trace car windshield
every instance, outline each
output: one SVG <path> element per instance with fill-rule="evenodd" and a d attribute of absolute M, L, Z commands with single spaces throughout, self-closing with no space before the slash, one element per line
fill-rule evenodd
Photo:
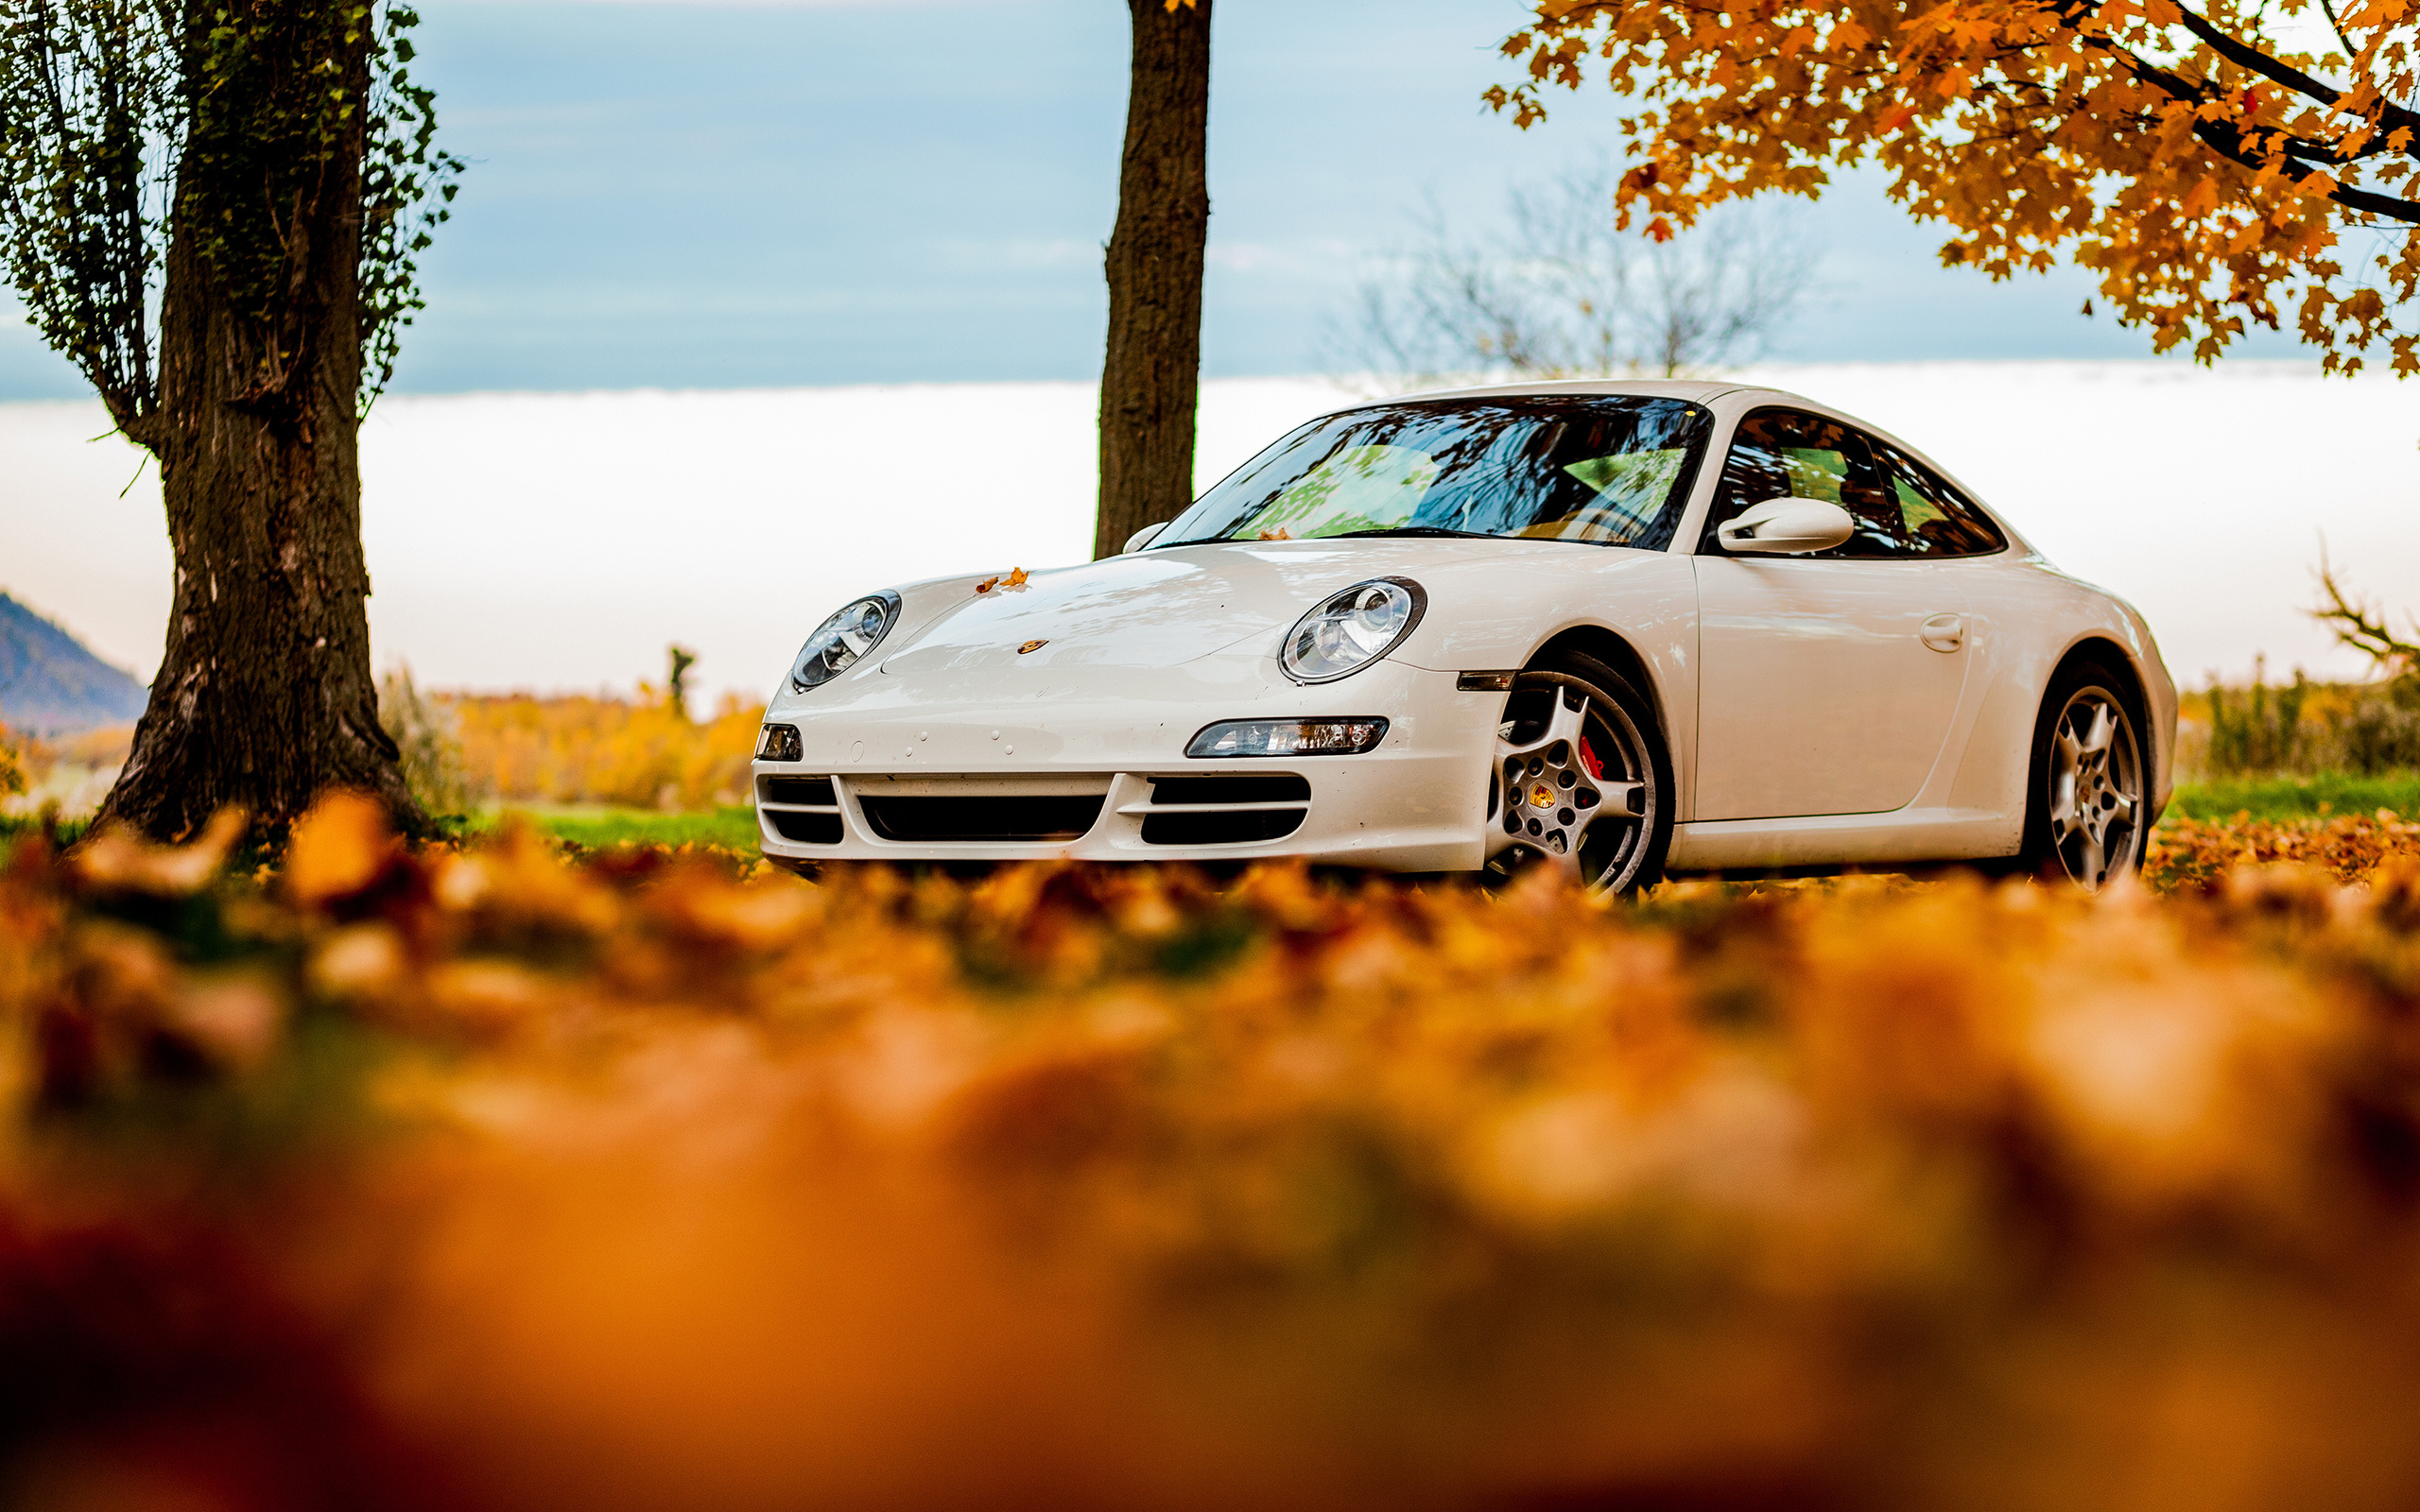
<path fill-rule="evenodd" d="M 1550 539 L 1659 549 L 1668 544 L 1711 424 L 1707 411 L 1690 403 L 1659 397 L 1547 397 L 1392 402 L 1327 417 L 1297 429 L 1219 484 L 1171 524 L 1153 547 L 1219 541 L 1292 540 L 1393 534 Z"/>

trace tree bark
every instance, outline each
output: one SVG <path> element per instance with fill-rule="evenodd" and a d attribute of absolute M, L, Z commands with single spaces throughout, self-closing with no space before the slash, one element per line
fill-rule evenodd
<path fill-rule="evenodd" d="M 238 309 L 181 214 L 171 234 L 163 301 L 159 406 L 132 434 L 159 458 L 176 581 L 164 652 L 129 761 L 97 817 L 123 821 L 163 840 L 191 836 L 223 805 L 247 809 L 258 832 L 274 837 L 332 785 L 364 790 L 384 800 L 408 829 L 425 825 L 400 775 L 397 747 L 379 724 L 365 606 L 370 590 L 360 532 L 357 409 L 363 361 L 357 296 L 361 229 L 361 157 L 357 131 L 353 150 L 337 153 L 309 197 L 279 207 L 292 282 L 274 315 Z M 366 50 L 354 58 L 356 77 L 367 79 Z"/>
<path fill-rule="evenodd" d="M 1111 309 L 1099 415 L 1100 475 L 1095 557 L 1115 554 L 1132 531 L 1173 518 L 1190 505 L 1198 397 L 1203 259 L 1209 211 L 1206 151 L 1212 0 L 1168 9 L 1166 0 L 1129 0 L 1132 33 L 1131 86 L 1117 220 L 1105 258 Z"/>

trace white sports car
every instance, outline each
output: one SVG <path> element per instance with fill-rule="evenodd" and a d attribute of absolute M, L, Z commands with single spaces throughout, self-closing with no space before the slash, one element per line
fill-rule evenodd
<path fill-rule="evenodd" d="M 792 866 L 840 858 L 953 861 L 1041 857 L 1236 860 L 1272 854 L 1415 872 L 1564 867 L 1588 885 L 1630 890 L 1668 872 L 2005 860 L 2100 886 L 2135 868 L 2171 785 L 2176 695 L 2146 623 L 2122 600 L 2064 575 L 1914 448 L 1850 417 L 1786 392 L 1713 382 L 1604 382 L 1478 388 L 1351 407 L 1301 425 L 1117 557 L 1063 569 L 930 580 L 858 598 L 814 630 L 768 711 L 754 771 L 764 853 Z"/>

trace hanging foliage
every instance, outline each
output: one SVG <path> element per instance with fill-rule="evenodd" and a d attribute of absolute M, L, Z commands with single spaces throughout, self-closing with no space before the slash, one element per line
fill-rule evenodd
<path fill-rule="evenodd" d="M 2411 177 L 2420 146 L 2412 0 L 2361 0 L 2341 13 L 2324 0 L 2180 5 L 2169 0 L 1533 0 L 1533 20 L 1501 44 L 1529 76 L 1487 96 L 1525 129 L 1545 118 L 1547 92 L 1599 77 L 1629 103 L 1617 129 L 1630 169 L 1617 193 L 1623 221 L 1660 240 L 1726 199 L 1774 191 L 1815 198 L 1842 170 L 1874 163 L 1910 214 L 1951 227 L 1941 259 L 2000 278 L 2050 269 L 2062 255 L 2098 275 L 2102 296 L 2121 322 L 2149 329 L 2156 351 L 2187 349 L 2206 362 L 2256 325 L 2295 329 L 2333 370 L 2358 371 L 2367 352 L 2383 348 L 2398 374 L 2420 369 L 2420 334 L 2395 327 L 2392 311 L 2420 288 L 2419 204 Z"/>

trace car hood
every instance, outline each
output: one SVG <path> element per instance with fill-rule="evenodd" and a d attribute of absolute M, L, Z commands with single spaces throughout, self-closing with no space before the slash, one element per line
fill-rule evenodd
<path fill-rule="evenodd" d="M 983 679 L 1011 667 L 1063 673 L 1084 668 L 1147 670 L 1172 668 L 1261 637 L 1273 656 L 1278 635 L 1325 594 L 1375 576 L 1411 576 L 1435 597 L 1459 579 L 1484 578 L 1500 611 L 1505 569 L 1584 551 L 1595 563 L 1653 555 L 1557 541 L 1364 540 L 1214 543 L 1166 548 L 1031 574 L 1022 585 L 998 584 L 978 594 L 957 579 L 908 591 L 914 609 L 930 594 L 953 601 L 923 619 L 879 660 L 883 673 L 920 679 Z"/>
<path fill-rule="evenodd" d="M 1155 669 L 1179 665 L 1270 628 L 1280 609 L 1269 588 L 1252 580 L 1260 575 L 1227 564 L 1181 560 L 1172 553 L 1161 557 L 1127 556 L 1068 568 L 1033 572 L 1019 585 L 1000 580 L 983 593 L 971 591 L 918 627 L 881 661 L 884 672 L 922 677 L 987 672 L 1013 663 L 1022 667 Z"/>

